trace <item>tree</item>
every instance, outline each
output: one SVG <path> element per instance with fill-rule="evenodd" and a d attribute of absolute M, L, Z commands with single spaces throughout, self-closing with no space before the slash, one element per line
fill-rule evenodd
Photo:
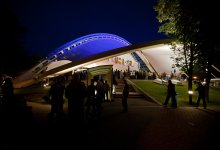
<path fill-rule="evenodd" d="M 215 22 L 212 16 L 216 16 L 218 13 L 214 6 L 218 6 L 216 2 L 211 1 L 207 2 L 202 2 L 198 0 L 190 1 L 192 0 L 159 0 L 157 4 L 154 8 L 158 13 L 157 17 L 158 21 L 163 24 L 159 27 L 159 32 L 163 32 L 169 36 L 176 39 L 182 46 L 181 48 L 175 48 L 177 47 L 174 43 L 174 50 L 179 56 L 175 58 L 178 65 L 187 72 L 189 77 L 188 82 L 188 89 L 191 90 L 192 88 L 192 79 L 193 69 L 197 66 L 201 66 L 202 72 L 206 73 L 207 100 L 208 98 L 208 92 L 211 75 L 211 69 L 216 51 L 219 51 L 219 44 L 220 42 L 218 36 L 219 34 L 219 23 Z M 189 96 L 189 103 L 192 104 L 192 98 L 193 97 Z M 213 37 L 213 33 L 218 33 L 218 35 L 214 36 Z"/>
<path fill-rule="evenodd" d="M 171 43 L 174 53 L 175 53 L 177 57 L 175 57 L 176 66 L 179 67 L 188 74 L 188 90 L 191 91 L 192 89 L 192 84 L 193 66 L 196 59 L 196 52 L 197 54 L 196 43 L 194 42 L 194 38 L 197 31 L 197 28 L 195 28 L 196 24 L 195 20 L 191 16 L 190 18 L 190 13 L 191 13 L 185 5 L 185 3 L 182 3 L 181 0 L 169 0 L 165 1 L 163 0 L 159 0 L 157 5 L 154 8 L 158 13 L 157 17 L 158 21 L 163 24 L 159 27 L 159 32 L 163 32 L 168 36 L 174 39 L 176 39 Z M 192 95 L 189 95 L 189 104 L 192 104 Z M 181 46 L 178 45 L 183 45 Z"/>
<path fill-rule="evenodd" d="M 12 77 L 17 75 L 18 73 L 23 71 L 29 68 L 35 61 L 27 52 L 24 45 L 22 40 L 23 38 L 22 37 L 27 30 L 23 27 L 19 21 L 17 16 L 14 14 L 12 12 L 9 8 L 7 4 L 8 3 L 3 3 L 0 7 L 0 13 L 1 23 L 0 27 L 1 39 L 1 45 L 0 50 L 1 48 L 0 63 L 0 75 L 5 74 L 6 74 Z"/>
<path fill-rule="evenodd" d="M 210 0 L 212 1 L 206 2 L 200 2 L 198 6 L 197 7 L 198 12 L 197 17 L 200 23 L 199 24 L 199 32 L 197 40 L 198 40 L 197 45 L 199 47 L 200 51 L 199 58 L 200 58 L 199 63 L 203 65 L 206 72 L 206 98 L 209 103 L 209 89 L 210 81 L 211 77 L 212 65 L 217 63 L 219 62 L 218 58 L 219 59 L 218 55 L 220 51 L 220 40 L 219 36 L 220 32 L 220 27 L 219 29 L 220 23 L 216 20 L 219 16 L 219 12 L 218 3 L 215 1 Z"/>

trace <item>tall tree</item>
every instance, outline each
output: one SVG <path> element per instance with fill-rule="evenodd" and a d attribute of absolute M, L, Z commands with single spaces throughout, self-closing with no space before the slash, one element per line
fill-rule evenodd
<path fill-rule="evenodd" d="M 196 23 L 192 16 L 191 18 L 190 16 L 190 12 L 191 13 L 186 5 L 180 0 L 159 0 L 157 4 L 154 8 L 157 13 L 158 13 L 157 17 L 158 21 L 163 24 L 159 27 L 159 32 L 163 32 L 170 37 L 175 39 L 176 40 L 170 44 L 174 47 L 173 48 L 174 52 L 178 57 L 175 58 L 177 66 L 182 68 L 188 75 L 188 90 L 192 92 L 192 84 L 193 66 L 196 59 L 196 54 L 197 50 L 196 47 L 196 43 L 194 43 L 194 37 L 197 31 L 195 27 Z M 192 104 L 192 96 L 193 95 L 189 94 L 189 104 Z M 181 46 L 178 45 L 183 45 Z"/>
<path fill-rule="evenodd" d="M 211 77 L 212 65 L 218 63 L 219 61 L 218 55 L 220 51 L 220 40 L 219 36 L 220 32 L 220 27 L 219 29 L 220 24 L 219 21 L 216 21 L 217 18 L 219 18 L 219 7 L 217 2 L 212 0 L 208 2 L 206 2 L 200 1 L 196 7 L 198 11 L 196 18 L 197 17 L 199 21 L 199 32 L 197 40 L 197 46 L 199 47 L 200 51 L 200 60 L 200 64 L 204 65 L 205 70 L 206 74 L 206 98 L 209 103 L 209 88 Z"/>
<path fill-rule="evenodd" d="M 18 17 L 12 12 L 6 2 L 0 6 L 0 13 L 1 23 L 0 27 L 1 39 L 1 44 L 0 50 L 1 48 L 0 63 L 0 75 L 5 74 L 6 74 L 13 77 L 17 75 L 19 73 L 29 68 L 34 62 L 26 50 L 22 40 L 23 38 L 24 33 L 26 33 L 27 29 L 23 27 L 19 21 Z"/>
<path fill-rule="evenodd" d="M 207 98 L 208 100 L 209 86 L 211 75 L 211 66 L 212 66 L 216 51 L 218 51 L 220 42 L 218 37 L 219 33 L 219 23 L 213 21 L 217 16 L 217 12 L 214 6 L 218 6 L 216 2 L 212 1 L 207 2 L 203 2 L 198 0 L 190 1 L 192 0 L 158 0 L 157 4 L 154 8 L 158 13 L 157 17 L 158 21 L 162 24 L 158 32 L 164 32 L 168 35 L 176 39 L 182 45 L 182 48 L 176 49 L 176 45 L 174 50 L 178 51 L 179 56 L 175 58 L 179 64 L 181 64 L 183 69 L 187 72 L 189 76 L 188 83 L 188 89 L 191 90 L 192 88 L 192 78 L 193 70 L 196 66 L 200 66 L 203 71 L 201 72 L 206 72 Z M 192 104 L 192 98 L 193 97 L 189 96 L 189 103 Z M 218 35 L 214 36 L 212 35 L 217 33 Z"/>

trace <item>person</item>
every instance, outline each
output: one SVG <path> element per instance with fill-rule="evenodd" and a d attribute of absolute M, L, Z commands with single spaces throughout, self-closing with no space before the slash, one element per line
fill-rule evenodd
<path fill-rule="evenodd" d="M 14 95 L 14 91 L 13 84 L 11 78 L 6 78 L 3 82 L 1 86 L 3 96 L 2 99 L 3 104 L 7 106 L 13 105 Z"/>
<path fill-rule="evenodd" d="M 89 116 L 94 117 L 97 112 L 96 104 L 97 102 L 97 88 L 95 84 L 95 80 L 93 79 L 91 79 L 91 83 L 92 84 L 88 85 L 87 90 L 87 94 L 86 92 L 87 97 L 86 104 L 85 102 L 86 107 L 86 111 L 85 115 L 87 122 L 89 118 Z"/>
<path fill-rule="evenodd" d="M 104 85 L 104 90 L 105 100 L 108 101 L 109 101 L 108 92 L 109 94 L 109 83 L 108 85 L 107 80 L 105 80 Z"/>
<path fill-rule="evenodd" d="M 115 94 L 116 94 L 116 86 L 118 85 L 117 81 L 115 77 L 115 75 L 113 75 L 113 86 L 112 93 Z"/>
<path fill-rule="evenodd" d="M 198 87 L 194 90 L 198 91 L 198 97 L 196 105 L 197 108 L 199 106 L 200 100 L 201 98 L 203 101 L 203 105 L 204 109 L 206 109 L 206 105 L 207 107 L 205 96 L 206 98 L 205 91 L 205 86 L 200 82 L 197 83 Z"/>
<path fill-rule="evenodd" d="M 5 106 L 8 111 L 19 111 L 24 108 L 26 108 L 27 104 L 25 99 L 21 96 L 16 95 L 14 94 L 14 90 L 13 83 L 11 78 L 6 78 L 3 82 L 2 86 L 1 84 L 2 93 L 3 97 L 2 95 L 2 102 L 3 106 Z"/>
<path fill-rule="evenodd" d="M 53 118 L 54 116 L 58 118 L 62 117 L 63 113 L 64 114 L 63 108 L 64 98 L 63 100 L 65 86 L 62 84 L 63 80 L 61 76 L 60 76 L 53 78 L 53 84 L 52 84 L 50 89 L 49 92 L 49 96 L 51 100 L 51 111 L 49 115 L 50 118 Z"/>
<path fill-rule="evenodd" d="M 72 75 L 72 79 L 71 81 L 67 86 L 65 90 L 65 96 L 68 100 L 68 114 L 71 122 L 74 121 L 75 121 L 75 125 L 79 127 L 83 125 L 84 125 L 84 100 L 86 93 L 86 87 L 84 83 L 85 82 L 82 82 L 78 74 L 74 74 Z"/>
<path fill-rule="evenodd" d="M 31 107 L 27 105 L 26 99 L 23 98 L 23 96 L 16 95 L 14 92 L 13 81 L 12 83 L 12 78 L 5 78 L 1 86 L 2 92 L 2 109 L 5 114 L 6 115 L 4 119 L 6 119 L 5 121 L 9 123 L 9 127 L 11 123 L 14 125 L 14 122 L 15 120 L 16 122 L 16 126 L 22 127 L 24 127 L 24 125 L 31 125 L 28 123 L 32 123 L 32 114 Z M 12 127 L 14 128 L 15 126 Z"/>
<path fill-rule="evenodd" d="M 122 112 L 127 112 L 128 111 L 127 100 L 129 93 L 129 85 L 128 85 L 126 80 L 124 80 L 124 86 L 122 94 L 122 104 L 123 108 Z"/>
<path fill-rule="evenodd" d="M 96 117 L 100 117 L 103 110 L 102 101 L 103 103 L 104 97 L 104 87 L 103 82 L 102 82 L 99 80 L 97 80 L 97 84 L 96 87 L 97 91 L 96 96 L 96 108 L 97 110 Z"/>
<path fill-rule="evenodd" d="M 171 103 L 172 101 L 171 107 L 176 108 L 177 108 L 176 95 L 175 86 L 169 78 L 167 88 L 167 95 L 164 103 L 163 104 L 164 107 L 166 107 L 171 97 Z"/>

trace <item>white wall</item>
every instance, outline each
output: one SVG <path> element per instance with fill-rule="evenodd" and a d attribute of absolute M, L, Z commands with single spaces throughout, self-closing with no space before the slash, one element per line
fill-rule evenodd
<path fill-rule="evenodd" d="M 131 54 L 125 54 L 123 55 L 111 58 L 105 60 L 90 64 L 90 65 L 85 66 L 86 68 L 97 67 L 95 66 L 106 65 L 113 65 L 113 70 L 120 70 L 125 71 L 123 70 L 128 70 L 128 65 L 130 70 L 139 70 L 139 65 L 137 61 L 133 58 Z"/>

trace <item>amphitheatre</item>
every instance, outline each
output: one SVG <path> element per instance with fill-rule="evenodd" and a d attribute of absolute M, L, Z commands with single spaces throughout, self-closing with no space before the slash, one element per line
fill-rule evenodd
<path fill-rule="evenodd" d="M 141 69 L 154 74 L 159 75 L 165 72 L 169 75 L 175 70 L 176 74 L 180 73 L 179 69 L 174 66 L 174 61 L 170 58 L 174 55 L 169 45 L 170 40 L 168 39 L 147 42 L 136 44 L 132 44 L 125 39 L 119 36 L 113 34 L 105 33 L 96 33 L 80 37 L 65 44 L 52 51 L 47 56 L 47 57 L 38 64 L 21 75 L 17 77 L 13 81 L 16 88 L 24 87 L 35 83 L 39 81 L 39 80 L 48 79 L 58 75 L 62 75 L 68 73 L 72 73 L 77 70 L 88 69 L 100 66 L 112 66 L 113 71 L 117 69 L 123 71 L 138 71 Z M 102 68 L 101 71 L 105 71 L 105 68 Z"/>

